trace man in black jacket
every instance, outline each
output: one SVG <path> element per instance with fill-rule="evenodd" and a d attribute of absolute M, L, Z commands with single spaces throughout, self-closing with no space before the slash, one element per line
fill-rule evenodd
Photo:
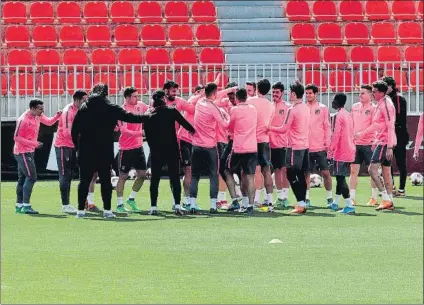
<path fill-rule="evenodd" d="M 165 97 L 165 92 L 162 90 L 154 91 L 153 98 L 154 115 L 144 125 L 145 135 L 150 148 L 151 174 L 150 194 L 151 198 L 151 207 L 149 215 L 158 215 L 157 207 L 158 189 L 161 176 L 161 170 L 163 165 L 167 165 L 168 169 L 168 173 L 175 202 L 175 214 L 180 216 L 184 214 L 180 205 L 181 197 L 181 185 L 179 176 L 180 168 L 180 153 L 176 135 L 175 122 L 179 123 L 180 125 L 191 133 L 195 132 L 193 126 L 182 116 L 180 112 L 173 107 L 166 106 Z"/>
<path fill-rule="evenodd" d="M 115 216 L 111 211 L 111 199 L 112 195 L 111 174 L 111 169 L 114 158 L 114 138 L 113 133 L 118 120 L 131 123 L 144 123 L 152 115 L 135 115 L 127 112 L 119 106 L 113 104 L 107 99 L 108 91 L 108 86 L 103 84 L 98 84 L 93 88 L 92 93 L 86 103 L 82 105 L 75 117 L 72 128 L 72 139 L 77 152 L 80 169 L 80 183 L 78 187 L 78 207 L 77 218 L 84 217 L 85 214 L 84 209 L 90 183 L 95 172 L 97 172 L 100 179 L 102 200 L 104 204 L 104 211 L 103 216 L 106 218 L 114 218 Z"/>
<path fill-rule="evenodd" d="M 399 172 L 399 179 L 400 181 L 399 188 L 394 194 L 394 196 L 399 197 L 405 197 L 405 187 L 407 175 L 406 152 L 406 147 L 409 142 L 409 134 L 407 128 L 407 103 L 405 98 L 401 95 L 396 87 L 396 81 L 391 77 L 387 76 L 382 79 L 387 83 L 388 87 L 387 95 L 391 98 L 396 110 L 395 131 L 397 140 L 397 144 L 394 149 L 394 158 L 396 162 Z M 394 190 L 395 190 L 394 178 L 393 173 L 393 166 L 392 169 L 392 175 Z"/>

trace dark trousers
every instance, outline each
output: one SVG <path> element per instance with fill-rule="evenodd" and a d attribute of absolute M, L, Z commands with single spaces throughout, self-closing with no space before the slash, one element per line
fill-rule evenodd
<path fill-rule="evenodd" d="M 36 170 L 34 158 L 34 153 L 24 153 L 22 154 L 14 155 L 18 165 L 18 180 L 16 190 L 17 200 L 16 198 L 16 203 L 25 203 L 29 204 L 32 193 L 33 187 L 37 179 L 37 175 Z"/>
<path fill-rule="evenodd" d="M 291 187 L 296 198 L 297 202 L 305 201 L 306 199 L 306 194 L 307 188 L 305 176 L 305 171 L 302 169 L 298 169 L 293 167 L 289 167 L 288 169 L 287 167 L 287 177 L 289 181 Z"/>
<path fill-rule="evenodd" d="M 72 177 L 72 172 L 74 161 L 73 163 L 74 153 L 74 149 L 67 147 L 55 147 L 57 163 L 58 167 L 59 179 L 60 191 L 61 195 L 62 205 L 70 205 L 70 193 Z"/>
<path fill-rule="evenodd" d="M 198 192 L 198 186 L 200 179 L 201 174 L 205 171 L 207 171 L 210 179 L 210 199 L 216 199 L 218 194 L 219 178 L 218 174 L 219 162 L 217 149 L 216 147 L 210 148 L 206 148 L 197 146 L 193 146 L 192 155 L 192 178 L 190 186 L 190 197 L 197 198 Z"/>
<path fill-rule="evenodd" d="M 156 152 L 151 151 L 150 157 L 151 167 L 151 182 L 150 186 L 151 206 L 157 206 L 158 191 L 161 175 L 162 168 L 165 164 L 168 169 L 168 174 L 174 199 L 176 205 L 179 205 L 181 200 L 181 185 L 179 176 L 180 168 L 180 161 L 178 153 L 173 154 L 169 151 L 164 150 L 166 151 Z"/>
<path fill-rule="evenodd" d="M 402 145 L 397 145 L 394 149 L 394 156 L 399 172 L 400 180 L 399 189 L 404 191 L 406 182 L 407 177 L 407 173 L 406 154 L 406 145 L 400 144 Z M 393 167 L 392 166 L 391 171 L 392 171 L 393 185 L 394 185 L 393 171 Z"/>
<path fill-rule="evenodd" d="M 344 199 L 350 198 L 350 193 L 349 188 L 346 182 L 345 176 L 336 176 L 337 185 L 336 186 L 336 195 L 342 195 Z"/>
<path fill-rule="evenodd" d="M 80 182 L 78 188 L 78 210 L 84 210 L 85 204 L 89 189 L 89 186 L 95 172 L 98 172 L 98 176 L 100 180 L 101 188 L 101 194 L 104 206 L 104 210 L 111 210 L 112 187 L 111 182 L 111 170 L 113 158 L 107 159 L 100 158 L 102 152 L 99 152 L 99 157 L 97 160 L 80 158 L 79 162 L 80 170 Z"/>

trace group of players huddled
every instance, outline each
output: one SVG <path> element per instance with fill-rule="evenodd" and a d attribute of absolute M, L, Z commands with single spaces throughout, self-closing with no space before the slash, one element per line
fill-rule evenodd
<path fill-rule="evenodd" d="M 167 167 L 174 199 L 173 209 L 176 215 L 199 212 L 198 185 L 202 173 L 208 173 L 210 180 L 210 213 L 215 214 L 219 209 L 250 214 L 256 206 L 271 212 L 276 207 L 289 208 L 288 195 L 290 186 L 297 200 L 291 214 L 304 214 L 311 205 L 309 197 L 309 174 L 318 169 L 324 180 L 327 208 L 346 214 L 355 213 L 355 196 L 360 165 L 368 165 L 372 188 L 371 198 L 367 205 L 375 206 L 377 210 L 394 210 L 391 162 L 397 141 L 395 130 L 396 108 L 388 95 L 393 89 L 393 79 L 389 78 L 377 81 L 370 85 L 361 85 L 358 101 L 349 112 L 344 108 L 348 97 L 342 93 L 335 94 L 331 106 L 337 113 L 330 118 L 329 108 L 317 100 L 319 87 L 311 83 L 305 87 L 298 81 L 294 81 L 289 88 L 289 102 L 283 100 L 285 88 L 281 81 L 272 85 L 266 78 L 256 83 L 248 82 L 245 89 L 231 81 L 224 90 L 218 91 L 217 81 L 196 87 L 193 95 L 187 101 L 179 96 L 179 85 L 173 81 L 166 81 L 162 89 L 153 93 L 150 105 L 138 101 L 138 91 L 132 87 L 125 88 L 122 108 L 107 101 L 107 86 L 100 84 L 95 86 L 90 94 L 80 90 L 74 93 L 72 102 L 50 119 L 44 115 L 43 102 L 38 99 L 31 100 L 28 110 L 19 117 L 16 127 L 14 153 L 18 166 L 16 213 L 36 214 L 30 203 L 32 189 L 37 178 L 33 152 L 43 144 L 37 141 L 40 123 L 50 126 L 59 121 L 55 143 L 63 213 L 76 213 L 77 217 L 85 217 L 85 210 L 100 211 L 94 204 L 93 182 L 99 175 L 104 206 L 103 217 L 116 218 L 111 209 L 112 189 L 110 179 L 110 171 L 113 158 L 110 153 L 113 142 L 113 131 L 120 131 L 118 160 L 119 178 L 116 189 L 117 197 L 117 213 L 139 212 L 135 199 L 146 177 L 151 177 L 150 191 L 151 201 L 150 215 L 157 215 L 158 186 L 163 165 Z M 78 188 L 78 209 L 70 205 L 70 195 L 73 165 L 76 155 L 79 161 L 81 182 Z M 125 207 L 123 197 L 125 182 L 131 169 L 136 169 L 136 178 L 127 202 L 129 209 Z M 147 163 L 143 149 L 143 128 L 151 153 Z M 257 188 L 262 183 L 266 190 L 263 203 L 258 203 Z M 333 163 L 333 174 L 337 182 L 334 198 L 329 163 Z M 418 158 L 418 150 L 423 134 L 418 133 L 414 157 Z M 272 171 L 274 173 L 277 197 L 274 203 Z M 184 172 L 183 189 L 179 177 L 181 165 Z M 226 195 L 227 189 L 232 201 L 227 204 Z M 339 209 L 342 196 L 345 201 L 344 207 Z M 350 176 L 350 188 L 346 182 L 345 176 Z M 265 97 L 271 92 L 272 102 Z M 383 182 L 378 171 L 381 166 Z M 383 197 L 378 205 L 378 194 Z"/>

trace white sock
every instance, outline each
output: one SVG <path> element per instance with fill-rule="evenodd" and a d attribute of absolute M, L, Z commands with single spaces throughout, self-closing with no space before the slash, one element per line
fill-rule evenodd
<path fill-rule="evenodd" d="M 23 203 L 24 208 L 25 207 L 28 207 L 32 205 L 28 203 Z"/>
<path fill-rule="evenodd" d="M 186 196 L 184 196 L 183 199 L 183 203 L 186 205 L 190 204 L 189 203 L 190 197 Z"/>
<path fill-rule="evenodd" d="M 282 199 L 288 199 L 289 189 L 290 188 L 283 188 L 282 191 Z"/>
<path fill-rule="evenodd" d="M 390 201 L 393 202 L 393 194 L 389 194 Z"/>
<path fill-rule="evenodd" d="M 179 210 L 181 208 L 179 204 L 175 205 L 175 210 Z"/>
<path fill-rule="evenodd" d="M 268 203 L 272 205 L 273 203 L 273 193 L 268 193 L 267 195 L 267 199 Z"/>
<path fill-rule="evenodd" d="M 332 190 L 328 191 L 326 191 L 327 200 L 328 199 L 332 199 Z"/>
<path fill-rule="evenodd" d="M 85 215 L 85 211 L 83 210 L 78 210 L 77 213 L 79 215 Z"/>
<path fill-rule="evenodd" d="M 301 207 L 305 207 L 306 205 L 305 201 L 300 201 L 299 203 L 298 201 L 298 206 Z"/>
<path fill-rule="evenodd" d="M 377 199 L 379 192 L 377 188 L 372 188 L 372 192 L 371 197 L 373 199 Z"/>
<path fill-rule="evenodd" d="M 22 203 L 16 203 L 16 207 L 20 208 L 24 205 Z"/>
<path fill-rule="evenodd" d="M 238 197 L 242 197 L 241 188 L 239 185 L 236 185 L 235 188 L 236 194 Z"/>
<path fill-rule="evenodd" d="M 157 206 L 151 206 L 150 210 L 157 210 Z"/>
<path fill-rule="evenodd" d="M 117 206 L 123 205 L 123 197 L 117 197 Z"/>
<path fill-rule="evenodd" d="M 104 209 L 103 214 L 106 214 L 111 213 L 111 210 L 105 210 Z"/>
<path fill-rule="evenodd" d="M 195 208 L 196 206 L 196 198 L 190 197 L 190 208 Z"/>
<path fill-rule="evenodd" d="M 382 199 L 385 200 L 390 201 L 390 198 L 386 190 L 385 189 L 382 193 Z"/>
<path fill-rule="evenodd" d="M 306 199 L 309 200 L 310 198 L 310 190 L 307 190 L 306 193 Z"/>
<path fill-rule="evenodd" d="M 129 197 L 129 199 L 135 199 L 138 192 L 134 191 L 132 191 Z"/>
<path fill-rule="evenodd" d="M 216 209 L 217 198 L 211 198 L 210 200 L 210 204 L 212 209 Z"/>
<path fill-rule="evenodd" d="M 226 192 L 219 192 L 218 195 L 218 201 L 226 201 Z"/>
<path fill-rule="evenodd" d="M 264 199 L 266 198 L 266 193 L 267 195 L 266 191 L 266 190 L 267 189 L 263 188 L 260 190 Z"/>
<path fill-rule="evenodd" d="M 335 203 L 338 205 L 340 201 L 341 197 L 341 195 L 337 195 L 336 193 L 335 199 Z"/>
<path fill-rule="evenodd" d="M 277 198 L 281 200 L 283 199 L 283 190 L 281 189 L 277 189 Z"/>
<path fill-rule="evenodd" d="M 247 197 L 243 197 L 242 200 L 242 206 L 247 208 L 249 204 L 249 198 Z"/>
<path fill-rule="evenodd" d="M 89 192 L 87 198 L 88 204 L 94 204 L 94 193 Z"/>
<path fill-rule="evenodd" d="M 253 201 L 257 202 L 260 202 L 260 193 L 261 191 L 260 190 L 256 190 L 255 195 L 255 200 Z"/>
<path fill-rule="evenodd" d="M 356 190 L 355 189 L 351 189 L 350 192 L 350 198 L 354 200 L 356 196 Z"/>
<path fill-rule="evenodd" d="M 348 199 L 345 199 L 346 206 L 350 208 L 354 208 L 353 203 L 351 198 L 346 198 Z"/>

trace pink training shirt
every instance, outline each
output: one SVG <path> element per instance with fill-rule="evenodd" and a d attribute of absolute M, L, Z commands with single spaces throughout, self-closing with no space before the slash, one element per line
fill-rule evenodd
<path fill-rule="evenodd" d="M 263 97 L 256 96 L 247 98 L 246 103 L 250 104 L 256 107 L 257 112 L 258 116 L 257 135 L 257 143 L 269 143 L 269 137 L 267 129 L 271 121 L 272 116 L 274 112 L 274 105 L 267 99 Z"/>
<path fill-rule="evenodd" d="M 192 95 L 187 102 L 184 101 L 183 107 L 179 106 L 185 109 L 184 112 L 184 116 L 187 121 L 192 125 L 194 124 L 194 119 L 195 107 L 197 103 L 201 98 L 201 95 Z M 187 130 L 182 127 L 180 127 L 177 133 L 177 138 L 181 140 L 185 141 L 189 143 L 192 143 L 192 137 L 193 137 Z"/>
<path fill-rule="evenodd" d="M 349 162 L 353 162 L 355 159 L 355 155 L 356 149 L 353 138 L 354 134 L 353 131 L 354 129 L 352 116 L 346 109 L 342 108 L 338 110 L 336 115 L 334 119 L 335 121 L 334 125 L 335 125 L 329 149 L 332 153 L 334 161 Z"/>
<path fill-rule="evenodd" d="M 129 123 L 118 121 L 119 129 L 121 133 L 119 140 L 119 146 L 120 150 L 129 150 L 139 148 L 143 146 L 142 128 L 142 124 Z M 150 106 L 148 106 L 142 102 L 139 102 L 135 105 L 131 105 L 125 102 L 122 108 L 131 113 L 136 114 L 142 114 L 148 110 Z"/>
<path fill-rule="evenodd" d="M 415 141 L 414 154 L 418 154 L 421 144 L 422 140 L 423 142 L 424 130 L 424 113 L 421 113 L 418 125 L 416 137 Z"/>
<path fill-rule="evenodd" d="M 315 102 L 306 104 L 310 111 L 310 120 L 309 143 L 309 151 L 312 152 L 326 151 L 330 144 L 331 134 L 330 121 L 330 114 L 327 106 L 316 101 Z"/>
<path fill-rule="evenodd" d="M 204 98 L 196 103 L 194 118 L 194 127 L 196 132 L 193 136 L 192 144 L 196 146 L 207 148 L 211 148 L 216 147 L 217 143 L 216 136 L 216 132 L 217 124 L 222 125 L 220 126 L 228 127 L 229 122 L 229 118 L 227 114 L 219 109 L 212 101 L 211 101 Z"/>
<path fill-rule="evenodd" d="M 72 103 L 65 106 L 59 120 L 58 128 L 56 138 L 54 145 L 56 147 L 62 147 L 75 148 L 73 143 L 71 134 L 72 124 L 78 109 L 73 103 Z"/>
<path fill-rule="evenodd" d="M 285 101 L 282 101 L 274 103 L 274 113 L 271 120 L 271 126 L 277 127 L 283 125 L 289 109 L 291 105 Z M 273 132 L 269 132 L 269 138 L 270 148 L 274 149 L 277 148 L 286 148 L 288 144 L 287 132 L 283 134 L 281 133 Z"/>
<path fill-rule="evenodd" d="M 218 143 L 228 143 L 228 128 L 222 126 L 218 124 L 217 127 L 217 132 L 216 134 Z M 230 98 L 223 98 L 222 100 L 218 99 L 215 101 L 215 105 L 217 105 L 221 110 L 226 112 L 229 115 L 230 111 L 232 105 L 229 99 Z"/>
<path fill-rule="evenodd" d="M 351 114 L 353 119 L 354 129 L 354 134 L 361 132 L 367 129 L 372 123 L 375 110 L 375 106 L 371 103 L 365 104 L 358 102 L 352 106 Z M 354 140 L 355 145 L 372 145 L 375 138 L 374 132 L 371 131 L 370 133 L 361 133 L 360 137 Z"/>
<path fill-rule="evenodd" d="M 228 129 L 234 133 L 233 138 L 233 151 L 236 153 L 253 153 L 257 152 L 257 136 L 256 129 L 258 117 L 256 108 L 252 105 L 245 103 L 240 103 L 240 104 L 232 108 L 230 114 L 230 123 Z"/>
<path fill-rule="evenodd" d="M 16 128 L 14 136 L 15 145 L 14 146 L 14 154 L 33 153 L 38 146 L 38 141 L 37 141 L 39 132 L 40 124 L 41 123 L 48 126 L 51 126 L 60 118 L 61 114 L 59 113 L 52 117 L 48 117 L 43 114 L 40 116 L 33 116 L 30 112 L 30 110 L 27 110 L 19 117 L 16 124 Z"/>
<path fill-rule="evenodd" d="M 280 133 L 288 133 L 288 146 L 294 150 L 303 150 L 309 148 L 309 141 L 310 111 L 308 106 L 301 102 L 293 105 L 289 108 L 285 121 L 283 125 L 277 127 L 271 126 L 268 130 Z"/>

